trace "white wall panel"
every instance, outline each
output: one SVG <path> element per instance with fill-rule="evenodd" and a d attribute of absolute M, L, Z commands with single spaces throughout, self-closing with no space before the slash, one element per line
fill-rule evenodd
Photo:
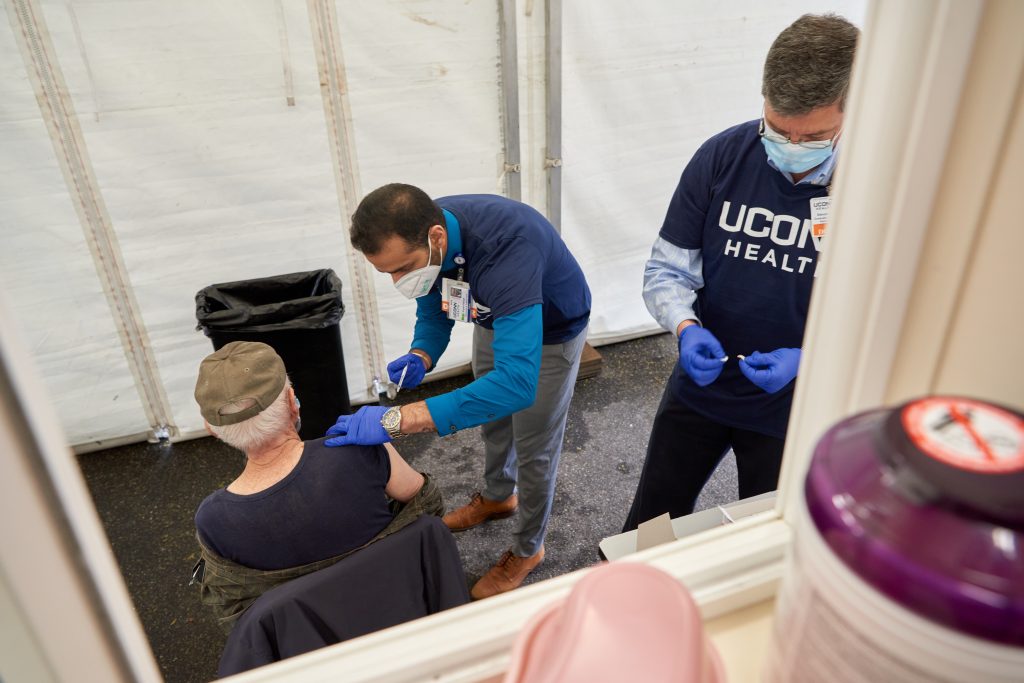
<path fill-rule="evenodd" d="M 80 120 L 101 191 L 104 196 L 179 429 L 185 433 L 202 427 L 192 396 L 196 366 L 211 346 L 195 329 L 193 294 L 207 284 L 323 267 L 334 267 L 346 284 L 342 331 L 352 400 L 367 400 L 370 379 L 362 373 L 364 346 L 354 315 L 346 255 L 347 246 L 337 199 L 306 4 L 300 0 L 262 2 L 44 2 L 45 17 Z M 496 3 L 337 2 L 342 51 L 347 70 L 359 178 L 364 193 L 387 181 L 416 183 L 432 194 L 502 191 Z M 415 307 L 396 293 L 386 276 L 374 275 L 386 356 L 392 358 L 409 348 Z M 460 325 L 439 370 L 468 362 L 470 329 Z M 93 268 L 84 247 L 59 260 L 89 272 Z M 35 261 L 44 245 L 32 233 L 18 249 Z M 124 357 L 115 334 L 100 335 L 109 355 Z M 53 158 L 43 127 L 38 125 L 42 149 L 30 153 L 34 159 Z M 31 98 L 21 109 L 38 120 L 38 109 Z M 73 212 L 67 214 L 69 229 L 82 241 Z M 93 305 L 107 306 L 96 285 L 91 294 Z M 105 412 L 90 406 L 90 417 L 106 422 Z M 73 443 L 84 439 L 80 429 L 68 428 Z M 63 190 L 59 171 L 52 162 L 56 190 Z M 14 47 L 9 64 L 21 65 Z M 80 418 L 61 410 L 70 423 Z M 118 425 L 107 436 L 125 433 Z M 290 70 L 291 91 L 283 74 Z"/>
<path fill-rule="evenodd" d="M 150 428 L 82 230 L 8 20 L 0 13 L 0 77 L 4 95 L 0 100 L 0 280 L 14 318 L 0 321 L 2 325 L 18 325 L 35 358 L 68 438 L 77 444 L 144 432 Z"/>
<path fill-rule="evenodd" d="M 287 3 L 282 26 L 274 2 L 206 2 L 194 0 L 173 3 L 151 2 L 48 3 L 46 13 L 103 193 L 179 429 L 185 433 L 203 428 L 192 395 L 196 370 L 202 357 L 212 350 L 209 340 L 195 329 L 194 294 L 208 284 L 327 267 L 348 279 L 343 238 L 314 57 L 304 3 Z M 361 351 L 354 318 L 343 323 L 343 339 L 352 383 L 363 386 Z M 288 106 L 283 66 L 287 62 L 293 74 L 295 106 Z M 78 36 L 56 28 L 78 22 Z M 287 32 L 290 50 L 283 55 L 280 31 Z"/>
<path fill-rule="evenodd" d="M 500 172 L 502 150 L 499 83 L 498 2 L 483 0 L 461 3 L 363 0 L 336 3 L 351 96 L 351 108 L 363 195 L 389 182 L 406 182 L 420 187 L 432 196 L 466 193 L 503 193 Z M 403 298 L 392 286 L 390 277 L 374 273 L 386 360 L 407 352 L 411 340 L 416 304 Z M 471 326 L 460 324 L 454 330 L 451 344 L 438 364 L 439 371 L 469 362 Z"/>

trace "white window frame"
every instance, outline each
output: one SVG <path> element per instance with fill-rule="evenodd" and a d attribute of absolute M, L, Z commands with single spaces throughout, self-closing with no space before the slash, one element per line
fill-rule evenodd
<path fill-rule="evenodd" d="M 625 561 L 647 562 L 675 576 L 691 590 L 706 619 L 712 618 L 774 596 L 813 445 L 825 428 L 847 414 L 882 403 L 896 353 L 901 321 L 913 288 L 915 271 L 953 131 L 953 126 L 982 15 L 1003 0 L 969 3 L 952 0 L 903 0 L 870 4 L 858 55 L 842 147 L 843 162 L 833 190 L 834 206 L 811 309 L 776 509 L 739 522 L 630 556 Z M 67 622 L 95 625 L 83 641 L 108 654 L 91 672 L 103 680 L 159 680 L 158 670 L 76 463 L 61 439 L 60 425 L 25 347 L 8 324 L 0 327 L 0 379 L 7 379 L 0 409 L 25 428 L 10 441 L 20 462 L 38 465 L 18 469 L 5 480 L 5 491 L 45 489 L 36 502 L 24 502 L 18 535 L 9 523 L 3 526 L 1 575 L 25 612 L 22 627 L 35 634 L 38 651 L 58 680 L 81 664 L 80 653 L 59 636 Z M 294 681 L 335 680 L 341 672 L 347 681 L 479 681 L 504 670 L 511 645 L 525 620 L 552 601 L 563 598 L 586 569 L 468 605 L 234 677 L 239 681 Z M 61 558 L 70 570 L 82 565 L 90 580 L 78 582 L 59 610 L 37 608 L 52 602 L 51 587 L 32 579 L 32 568 Z M 10 551 L 12 541 L 27 534 L 51 538 L 61 550 L 40 546 Z"/>

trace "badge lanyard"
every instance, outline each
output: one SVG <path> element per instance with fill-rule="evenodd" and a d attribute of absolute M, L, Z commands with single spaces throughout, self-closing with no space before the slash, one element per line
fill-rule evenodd
<path fill-rule="evenodd" d="M 459 266 L 457 280 L 453 280 L 449 278 L 442 278 L 441 292 L 442 296 L 442 310 L 446 312 L 449 319 L 460 322 L 471 322 L 476 316 L 476 311 L 470 293 L 469 283 L 464 281 L 465 259 L 461 253 L 457 253 L 452 260 Z"/>

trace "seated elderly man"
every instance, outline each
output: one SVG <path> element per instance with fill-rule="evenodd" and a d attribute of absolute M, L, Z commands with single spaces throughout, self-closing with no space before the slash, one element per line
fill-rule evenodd
<path fill-rule="evenodd" d="M 208 430 L 217 438 L 247 454 L 245 468 L 233 482 L 209 495 L 200 505 L 194 518 L 202 554 L 192 576 L 201 583 L 201 600 L 214 608 L 221 626 L 229 631 L 242 612 L 263 592 L 286 581 L 333 564 L 350 553 L 403 528 L 422 514 L 444 514 L 441 495 L 428 476 L 412 469 L 391 445 L 366 447 L 326 448 L 322 439 L 303 442 L 298 435 L 299 403 L 286 375 L 283 361 L 270 346 L 255 342 L 231 342 L 205 359 L 201 364 L 195 394 Z"/>

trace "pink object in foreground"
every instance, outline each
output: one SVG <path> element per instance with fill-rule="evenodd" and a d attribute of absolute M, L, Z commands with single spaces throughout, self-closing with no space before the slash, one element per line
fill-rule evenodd
<path fill-rule="evenodd" d="M 705 635 L 699 611 L 685 587 L 666 573 L 643 564 L 625 562 L 608 564 L 595 568 L 575 585 L 568 598 L 549 607 L 531 618 L 517 638 L 504 683 L 569 683 L 579 681 L 642 681 L 646 683 L 726 683 L 724 670 L 717 652 Z"/>

